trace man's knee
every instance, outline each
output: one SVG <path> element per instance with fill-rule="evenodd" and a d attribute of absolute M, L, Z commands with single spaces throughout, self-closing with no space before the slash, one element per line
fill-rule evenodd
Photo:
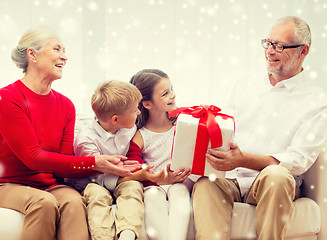
<path fill-rule="evenodd" d="M 219 191 L 220 187 L 222 184 L 222 183 L 226 181 L 226 179 L 221 179 L 219 178 L 214 181 L 209 180 L 209 178 L 200 178 L 194 185 L 192 195 L 197 194 L 209 193 L 213 193 L 214 192 Z"/>
<path fill-rule="evenodd" d="M 271 165 L 262 170 L 262 171 L 259 176 L 260 182 L 262 184 L 264 184 L 266 190 L 279 191 L 284 191 L 286 188 L 288 193 L 295 191 L 295 186 L 296 186 L 294 178 L 290 172 L 289 170 L 284 167 L 277 165 Z"/>
<path fill-rule="evenodd" d="M 277 185 L 281 184 L 285 184 L 285 182 L 288 182 L 293 183 L 294 181 L 294 179 L 292 175 L 289 170 L 284 167 L 277 165 L 270 165 L 263 169 L 261 173 L 260 174 L 261 177 L 268 180 L 272 185 L 277 184 Z"/>
<path fill-rule="evenodd" d="M 194 184 L 193 189 L 193 195 L 195 192 L 202 191 L 206 191 L 212 187 L 214 186 L 212 185 L 214 185 L 212 181 L 211 181 L 207 178 L 201 178 Z"/>

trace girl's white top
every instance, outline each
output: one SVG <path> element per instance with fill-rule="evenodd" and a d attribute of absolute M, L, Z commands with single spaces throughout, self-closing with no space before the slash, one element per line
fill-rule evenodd
<path fill-rule="evenodd" d="M 166 173 L 166 166 L 171 160 L 171 155 L 174 133 L 175 128 L 173 125 L 172 128 L 166 132 L 160 133 L 154 132 L 149 130 L 144 127 L 139 130 L 142 136 L 144 142 L 144 146 L 142 150 L 143 158 L 144 162 L 148 164 L 153 164 L 154 166 L 151 172 L 158 173 L 161 169 L 165 169 Z"/>

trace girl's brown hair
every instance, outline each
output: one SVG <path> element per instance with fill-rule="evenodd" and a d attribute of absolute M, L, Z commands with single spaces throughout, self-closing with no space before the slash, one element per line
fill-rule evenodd
<path fill-rule="evenodd" d="M 139 114 L 136 121 L 137 129 L 141 128 L 146 125 L 147 122 L 149 117 L 149 113 L 147 109 L 143 106 L 143 102 L 151 100 L 152 98 L 154 87 L 161 79 L 165 78 L 169 78 L 167 74 L 160 70 L 156 69 L 143 69 L 137 73 L 130 79 L 130 83 L 134 85 L 138 88 L 142 95 L 142 100 L 140 101 L 139 108 L 140 112 L 141 110 L 140 116 Z M 174 117 L 173 119 L 169 119 L 173 121 L 174 121 Z M 167 112 L 167 116 L 168 118 L 168 114 Z"/>

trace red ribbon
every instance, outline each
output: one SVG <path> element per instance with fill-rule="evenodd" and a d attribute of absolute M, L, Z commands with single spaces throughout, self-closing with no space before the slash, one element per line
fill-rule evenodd
<path fill-rule="evenodd" d="M 196 118 L 200 118 L 197 131 L 197 134 L 192 167 L 192 173 L 199 175 L 204 175 L 206 158 L 205 156 L 210 139 L 211 144 L 211 148 L 216 148 L 222 146 L 223 141 L 222 138 L 221 130 L 218 124 L 215 120 L 215 117 L 219 115 L 224 119 L 230 118 L 235 119 L 233 117 L 222 113 L 220 113 L 221 109 L 213 105 L 199 105 L 201 106 L 185 107 L 179 108 L 168 113 L 170 118 L 176 115 L 183 114 L 187 114 L 192 116 Z"/>

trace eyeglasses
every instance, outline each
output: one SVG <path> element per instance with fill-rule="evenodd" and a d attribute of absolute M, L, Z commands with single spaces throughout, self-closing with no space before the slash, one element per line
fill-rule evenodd
<path fill-rule="evenodd" d="M 263 39 L 261 42 L 262 45 L 264 49 L 268 49 L 271 45 L 275 51 L 280 53 L 283 52 L 284 49 L 293 48 L 295 48 L 306 45 L 304 44 L 295 45 L 289 46 L 285 46 L 281 44 L 275 43 L 272 42 L 266 39 Z"/>

